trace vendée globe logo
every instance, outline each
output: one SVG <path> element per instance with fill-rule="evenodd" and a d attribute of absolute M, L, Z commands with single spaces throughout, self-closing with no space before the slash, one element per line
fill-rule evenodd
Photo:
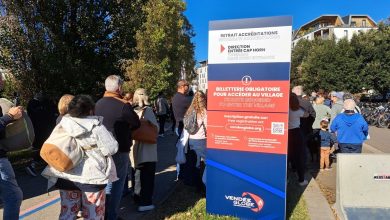
<path fill-rule="evenodd" d="M 243 192 L 241 196 L 239 196 L 225 195 L 225 199 L 233 202 L 233 206 L 245 208 L 249 208 L 250 209 L 254 212 L 259 212 L 263 207 L 264 206 L 264 202 L 260 197 L 255 194 L 248 192 Z"/>

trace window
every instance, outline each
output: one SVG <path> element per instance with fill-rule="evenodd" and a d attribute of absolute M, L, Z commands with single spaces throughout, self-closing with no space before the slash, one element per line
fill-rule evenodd
<path fill-rule="evenodd" d="M 366 27 L 366 20 L 362 20 L 362 27 Z"/>
<path fill-rule="evenodd" d="M 344 37 L 348 37 L 348 30 L 344 30 Z"/>
<path fill-rule="evenodd" d="M 354 21 L 351 22 L 351 27 L 356 27 L 356 22 Z"/>

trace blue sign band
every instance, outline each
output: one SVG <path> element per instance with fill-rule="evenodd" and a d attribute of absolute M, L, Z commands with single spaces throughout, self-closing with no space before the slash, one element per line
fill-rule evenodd
<path fill-rule="evenodd" d="M 245 174 L 231 168 L 212 160 L 207 159 L 206 161 L 206 165 L 208 166 L 212 166 L 216 168 L 231 174 L 240 178 L 244 180 L 260 187 L 284 199 L 286 196 L 285 192 L 283 192 L 258 180 Z"/>
<path fill-rule="evenodd" d="M 243 76 L 248 75 L 255 81 L 262 80 L 272 80 L 279 81 L 290 80 L 289 71 L 290 73 L 290 63 L 282 62 L 278 63 L 252 63 L 246 64 L 209 64 L 208 67 L 208 72 L 209 70 L 208 79 L 210 81 L 241 81 Z"/>

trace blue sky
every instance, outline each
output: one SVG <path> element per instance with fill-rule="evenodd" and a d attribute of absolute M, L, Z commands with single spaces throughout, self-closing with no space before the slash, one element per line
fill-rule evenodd
<path fill-rule="evenodd" d="M 195 57 L 197 61 L 207 60 L 208 38 L 208 22 L 212 20 L 218 20 L 274 16 L 287 15 L 293 16 L 293 30 L 309 21 L 323 14 L 337 14 L 343 16 L 350 14 L 367 14 L 377 22 L 390 16 L 390 0 L 301 0 L 182 0 L 187 3 L 187 8 L 185 14 L 193 26 L 196 35 L 193 39 L 195 46 Z"/>

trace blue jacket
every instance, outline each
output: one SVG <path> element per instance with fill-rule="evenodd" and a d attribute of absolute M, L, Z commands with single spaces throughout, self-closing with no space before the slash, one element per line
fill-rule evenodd
<path fill-rule="evenodd" d="M 331 132 L 337 132 L 337 137 L 338 143 L 347 144 L 362 144 L 366 138 L 368 134 L 368 124 L 361 115 L 356 113 L 354 114 L 348 114 L 342 113 L 338 114 L 332 122 L 330 128 Z"/>
<path fill-rule="evenodd" d="M 319 134 L 321 138 L 321 145 L 319 146 L 324 147 L 331 147 L 336 141 L 336 137 L 334 135 L 327 131 L 321 130 L 320 130 Z"/>

